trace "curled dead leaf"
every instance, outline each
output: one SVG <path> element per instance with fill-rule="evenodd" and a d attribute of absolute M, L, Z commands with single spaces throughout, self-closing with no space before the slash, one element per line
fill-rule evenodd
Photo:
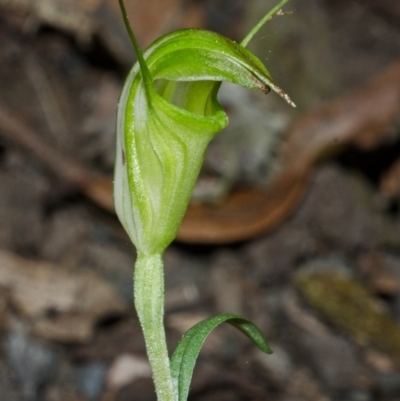
<path fill-rule="evenodd" d="M 178 240 L 193 243 L 226 243 L 244 240 L 276 226 L 295 208 L 305 189 L 308 178 L 307 172 L 301 169 L 289 169 L 280 175 L 266 191 L 255 189 L 238 190 L 231 193 L 224 201 L 217 205 L 193 204 L 189 206 L 177 236 Z"/>

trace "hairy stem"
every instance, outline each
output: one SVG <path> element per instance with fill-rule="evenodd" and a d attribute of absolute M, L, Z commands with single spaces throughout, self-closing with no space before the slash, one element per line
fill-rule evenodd
<path fill-rule="evenodd" d="M 135 264 L 134 283 L 134 302 L 139 319 L 144 335 L 148 355 L 152 371 L 158 401 L 174 401 L 174 390 L 172 381 L 163 319 L 164 315 L 164 277 L 162 256 L 158 254 L 154 255 L 139 255 Z"/>

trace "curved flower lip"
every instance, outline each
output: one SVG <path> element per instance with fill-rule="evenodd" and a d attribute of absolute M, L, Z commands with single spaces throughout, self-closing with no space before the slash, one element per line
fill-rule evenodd
<path fill-rule="evenodd" d="M 270 88 L 282 95 L 282 91 L 273 81 L 269 73 L 260 60 L 244 47 L 214 32 L 196 29 L 187 29 L 173 32 L 158 39 L 143 54 L 138 54 L 139 61 L 131 70 L 125 82 L 119 103 L 117 123 L 117 147 L 114 189 L 115 207 L 120 220 L 139 252 L 143 254 L 162 253 L 175 237 L 187 207 L 209 142 L 227 123 L 227 117 L 217 100 L 217 93 L 221 81 L 228 81 L 248 88 L 269 92 Z"/>
<path fill-rule="evenodd" d="M 214 32 L 200 29 L 182 29 L 165 35 L 155 41 L 145 52 L 144 56 L 153 80 L 162 79 L 181 81 L 193 81 L 202 80 L 225 81 L 236 83 L 238 78 L 233 71 L 239 69 L 246 70 L 253 78 L 252 85 L 240 83 L 249 89 L 256 89 L 268 93 L 271 89 L 291 105 L 295 107 L 295 105 L 288 95 L 276 84 L 262 62 L 252 53 L 248 49 L 233 41 Z M 221 59 L 214 56 L 218 51 L 225 57 Z M 195 63 L 187 63 L 194 58 L 198 61 Z"/>

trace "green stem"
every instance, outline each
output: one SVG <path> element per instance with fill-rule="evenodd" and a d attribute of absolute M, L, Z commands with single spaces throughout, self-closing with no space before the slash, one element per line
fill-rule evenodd
<path fill-rule="evenodd" d="M 139 319 L 144 335 L 148 355 L 152 371 L 158 401 L 174 401 L 174 391 L 171 374 L 163 320 L 164 314 L 164 277 L 162 256 L 158 254 L 154 255 L 139 255 L 135 264 L 134 283 L 134 302 Z"/>
<path fill-rule="evenodd" d="M 244 47 L 248 46 L 247 45 L 253 37 L 265 23 L 273 17 L 275 13 L 276 13 L 290 0 L 282 0 L 263 17 L 256 26 L 254 26 L 251 30 L 241 42 L 240 44 Z"/>

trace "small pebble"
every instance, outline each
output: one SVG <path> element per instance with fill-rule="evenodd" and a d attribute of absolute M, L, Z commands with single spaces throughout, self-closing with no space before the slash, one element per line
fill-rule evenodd
<path fill-rule="evenodd" d="M 282 384 L 286 383 L 288 381 L 293 370 L 293 363 L 290 356 L 286 350 L 280 346 L 276 344 L 271 344 L 271 348 L 273 349 L 273 354 L 269 355 L 257 350 L 255 354 L 255 357 L 263 366 L 274 379 L 278 382 Z"/>
<path fill-rule="evenodd" d="M 54 379 L 58 370 L 59 359 L 53 350 L 29 336 L 23 328 L 19 328 L 14 331 L 10 332 L 6 338 L 4 344 L 6 358 L 13 371 L 15 379 L 19 384 L 22 391 L 24 400 L 34 400 L 38 397 L 39 389 L 46 385 Z"/>
<path fill-rule="evenodd" d="M 340 401 L 370 401 L 372 400 L 372 396 L 368 390 L 358 388 L 354 388 L 347 392 L 347 394 L 341 398 L 340 397 Z"/>
<path fill-rule="evenodd" d="M 106 364 L 101 362 L 95 362 L 85 366 L 80 369 L 79 374 L 79 378 L 78 387 L 80 394 L 90 401 L 97 400 L 101 396 L 104 386 L 106 376 L 108 368 Z"/>
<path fill-rule="evenodd" d="M 123 354 L 118 357 L 113 363 L 110 368 L 107 377 L 107 385 L 110 389 L 117 390 L 131 383 L 140 378 L 147 378 L 151 377 L 151 369 L 148 361 L 142 357 L 137 356 L 128 354 Z"/>
<path fill-rule="evenodd" d="M 378 375 L 377 381 L 377 392 L 382 396 L 386 398 L 395 397 L 400 394 L 400 373 L 385 373 Z"/>
<path fill-rule="evenodd" d="M 353 344 L 341 337 L 330 333 L 323 335 L 313 335 L 310 333 L 304 333 L 299 336 L 301 346 L 307 354 L 316 374 L 323 382 L 327 387 L 333 390 L 338 390 L 351 388 L 356 370 L 357 366 L 357 359 L 355 350 Z"/>

